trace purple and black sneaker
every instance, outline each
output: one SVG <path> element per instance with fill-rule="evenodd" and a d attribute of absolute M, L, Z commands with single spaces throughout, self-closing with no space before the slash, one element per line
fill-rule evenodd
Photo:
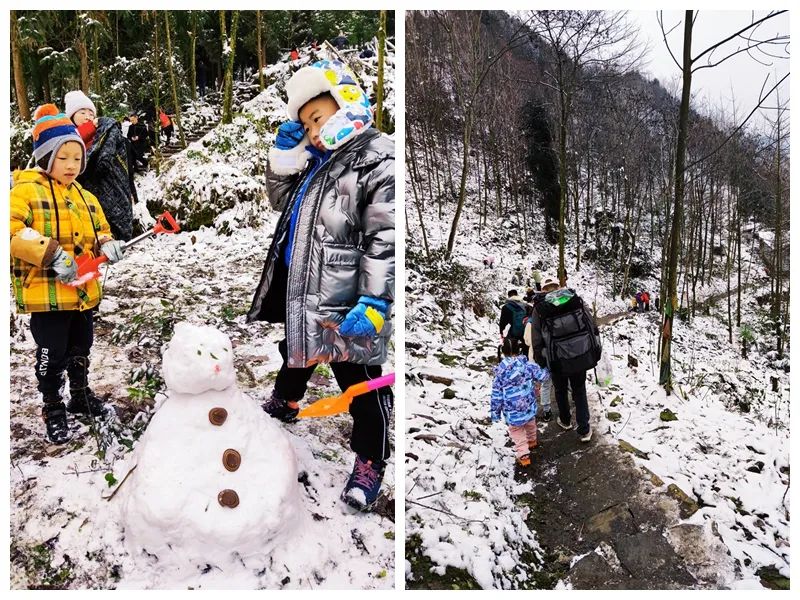
<path fill-rule="evenodd" d="M 380 496 L 381 485 L 386 465 L 384 461 L 374 462 L 357 455 L 352 473 L 341 495 L 341 500 L 350 506 L 362 512 L 370 512 Z"/>

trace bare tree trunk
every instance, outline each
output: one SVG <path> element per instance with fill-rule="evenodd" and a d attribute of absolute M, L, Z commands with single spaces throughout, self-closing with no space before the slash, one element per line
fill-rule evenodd
<path fill-rule="evenodd" d="M 256 34 L 257 54 L 259 69 L 259 88 L 262 92 L 265 88 L 265 80 L 263 71 L 265 66 L 264 55 L 264 50 L 262 44 L 262 15 L 261 11 L 256 11 Z"/>
<path fill-rule="evenodd" d="M 190 52 L 189 50 L 190 66 L 190 96 L 192 101 L 196 101 L 197 97 L 196 63 L 197 22 L 197 15 L 196 11 L 191 11 Z"/>
<path fill-rule="evenodd" d="M 94 24 L 92 32 L 92 46 L 93 44 L 92 53 L 93 53 L 92 60 L 93 64 L 92 67 L 94 91 L 99 94 L 102 87 L 100 79 L 99 41 L 98 25 Z"/>
<path fill-rule="evenodd" d="M 737 186 L 736 199 L 736 225 L 737 229 L 736 233 L 737 255 L 737 262 L 738 266 L 737 271 L 737 327 L 741 327 L 741 305 L 742 283 L 742 260 L 741 237 L 741 216 L 740 191 Z"/>
<path fill-rule="evenodd" d="M 220 11 L 221 34 L 223 39 L 223 46 L 224 52 L 228 54 L 222 56 L 226 63 L 224 79 L 223 108 L 222 123 L 227 124 L 232 123 L 232 102 L 233 70 L 235 55 L 236 38 L 237 34 L 239 15 L 239 10 L 232 11 L 230 36 L 228 37 L 225 32 L 225 11 Z"/>
<path fill-rule="evenodd" d="M 567 121 L 569 113 L 569 107 L 570 101 L 566 92 L 562 90 L 559 94 L 560 106 L 559 139 L 559 172 L 560 194 L 559 221 L 559 237 L 558 241 L 559 249 L 558 276 L 561 288 L 566 285 L 567 277 L 565 265 L 565 218 L 567 186 L 566 166 L 566 153 Z"/>
<path fill-rule="evenodd" d="M 664 317 L 661 338 L 661 360 L 659 381 L 669 395 L 673 388 L 671 362 L 671 353 L 674 313 L 678 305 L 677 290 L 677 281 L 678 259 L 680 248 L 680 231 L 683 218 L 685 154 L 688 129 L 689 106 L 691 91 L 692 67 L 691 50 L 693 19 L 693 12 L 689 10 L 685 12 L 683 56 L 683 82 L 679 118 L 675 167 L 675 198 L 670 239 L 667 290 L 668 301 L 664 306 Z"/>
<path fill-rule="evenodd" d="M 444 257 L 447 261 L 451 256 L 455 241 L 458 225 L 465 201 L 466 191 L 466 182 L 468 174 L 469 149 L 472 130 L 473 109 L 471 102 L 465 116 L 463 134 L 462 170 L 458 202 L 452 224 Z"/>
<path fill-rule="evenodd" d="M 418 173 L 412 137 L 411 128 L 408 128 L 406 135 L 406 141 L 412 169 L 412 191 L 414 198 L 420 225 L 426 257 L 430 260 L 430 253 L 422 210 L 422 205 L 413 181 L 417 178 L 413 175 Z"/>
<path fill-rule="evenodd" d="M 78 38 L 76 42 L 76 47 L 80 62 L 80 82 L 81 90 L 88 95 L 89 89 L 90 78 L 89 75 L 88 52 L 85 37 L 85 30 L 84 26 L 80 21 L 82 13 L 78 13 L 78 17 L 79 21 L 78 26 Z"/>
<path fill-rule="evenodd" d="M 783 334 L 781 321 L 782 315 L 781 307 L 783 262 L 782 247 L 782 216 L 783 211 L 781 171 L 782 113 L 779 112 L 777 120 L 777 138 L 775 160 L 776 191 L 775 196 L 775 233 L 774 264 L 775 290 L 772 309 L 772 317 L 775 328 L 777 353 L 779 358 L 783 358 Z"/>
<path fill-rule="evenodd" d="M 154 60 L 154 103 L 156 119 L 155 130 L 155 153 L 156 161 L 155 166 L 157 175 L 159 174 L 162 157 L 160 146 L 160 123 L 159 116 L 161 108 L 160 103 L 160 80 L 161 76 L 159 60 L 160 45 L 159 44 L 159 21 L 157 11 L 153 11 L 154 19 L 154 52 L 153 56 Z"/>
<path fill-rule="evenodd" d="M 732 206 L 729 200 L 728 213 L 728 230 L 727 243 L 726 266 L 727 294 L 728 324 L 729 343 L 733 345 L 733 330 L 732 307 L 731 280 L 732 268 L 733 236 L 731 231 L 733 224 Z"/>
<path fill-rule="evenodd" d="M 27 89 L 22 66 L 22 55 L 20 45 L 18 23 L 15 10 L 10 10 L 11 46 L 16 98 L 20 117 L 27 122 L 31 119 L 31 114 L 27 94 Z"/>
<path fill-rule="evenodd" d="M 383 111 L 384 89 L 384 71 L 385 53 L 386 31 L 386 23 L 387 15 L 385 10 L 380 10 L 379 28 L 377 36 L 378 44 L 378 65 L 376 99 L 376 114 L 375 123 L 378 130 L 384 131 Z"/>
<path fill-rule="evenodd" d="M 579 199 L 579 163 L 576 155 L 575 163 L 574 186 L 573 184 L 574 194 L 574 213 L 576 244 L 576 261 L 575 270 L 580 272 L 581 260 L 580 220 Z"/>
<path fill-rule="evenodd" d="M 171 28 L 169 20 L 170 11 L 166 10 L 161 13 L 164 15 L 164 23 L 166 35 L 167 51 L 167 64 L 171 85 L 174 108 L 174 119 L 178 128 L 181 147 L 186 148 L 186 142 L 184 132 L 181 123 L 181 107 L 178 98 L 177 88 L 173 64 L 173 55 L 171 43 Z"/>

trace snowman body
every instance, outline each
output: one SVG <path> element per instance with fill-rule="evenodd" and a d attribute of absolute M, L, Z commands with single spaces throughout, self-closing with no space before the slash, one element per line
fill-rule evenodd
<path fill-rule="evenodd" d="M 264 413 L 260 406 L 236 388 L 231 341 L 216 329 L 179 323 L 164 355 L 163 370 L 169 396 L 153 417 L 135 451 L 136 468 L 125 486 L 122 507 L 126 541 L 135 557 L 157 556 L 159 563 L 224 566 L 232 560 L 252 558 L 267 554 L 276 544 L 284 540 L 299 518 L 300 505 L 296 461 L 292 446 L 280 427 Z"/>

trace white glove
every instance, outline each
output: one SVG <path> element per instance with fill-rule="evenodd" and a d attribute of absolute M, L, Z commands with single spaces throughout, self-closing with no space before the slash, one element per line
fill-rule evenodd
<path fill-rule="evenodd" d="M 102 254 L 106 256 L 110 264 L 114 264 L 123 258 L 124 250 L 125 250 L 123 241 L 111 240 L 110 241 L 103 243 L 100 250 Z"/>
<path fill-rule="evenodd" d="M 75 260 L 61 247 L 59 247 L 56 252 L 53 260 L 49 266 L 56 271 L 56 279 L 63 283 L 68 283 L 76 279 L 77 273 L 77 266 Z"/>
<path fill-rule="evenodd" d="M 311 155 L 305 147 L 309 144 L 307 136 L 295 147 L 288 150 L 283 150 L 273 146 L 269 151 L 269 159 L 271 170 L 275 175 L 284 176 L 293 175 L 302 171 L 311 157 Z"/>

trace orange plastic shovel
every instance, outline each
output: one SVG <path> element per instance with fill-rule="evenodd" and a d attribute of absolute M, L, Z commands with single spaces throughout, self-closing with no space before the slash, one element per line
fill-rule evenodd
<path fill-rule="evenodd" d="M 109 259 L 103 254 L 91 260 L 88 255 L 84 254 L 75 258 L 78 268 L 77 279 L 67 285 L 74 287 L 100 277 L 99 266 Z M 180 227 L 169 212 L 165 212 L 156 217 L 156 224 L 152 229 L 132 239 L 124 244 L 122 248 L 126 249 L 135 244 L 154 235 L 164 233 L 176 233 L 180 231 Z"/>
<path fill-rule="evenodd" d="M 350 386 L 342 395 L 323 398 L 314 402 L 300 411 L 298 415 L 299 418 L 322 417 L 338 414 L 347 410 L 354 397 L 361 395 L 382 387 L 392 386 L 395 382 L 395 374 L 391 373 L 372 380 L 366 381 Z"/>

